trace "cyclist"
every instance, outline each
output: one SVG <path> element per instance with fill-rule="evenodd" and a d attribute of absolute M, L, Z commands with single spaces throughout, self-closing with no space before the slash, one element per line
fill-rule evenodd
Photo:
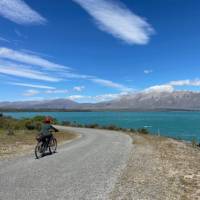
<path fill-rule="evenodd" d="M 39 134 L 41 139 L 43 143 L 46 142 L 49 144 L 50 141 L 52 137 L 53 136 L 51 132 L 52 130 L 56 132 L 58 132 L 58 130 L 54 127 L 51 125 L 51 118 L 49 117 L 45 117 L 44 122 L 41 128 L 40 134 Z"/>

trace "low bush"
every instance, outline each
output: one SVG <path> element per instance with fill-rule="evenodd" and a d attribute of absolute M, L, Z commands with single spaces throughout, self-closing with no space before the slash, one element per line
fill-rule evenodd
<path fill-rule="evenodd" d="M 105 128 L 109 130 L 120 130 L 120 128 L 115 125 L 112 124 L 105 127 Z"/>
<path fill-rule="evenodd" d="M 131 132 L 135 133 L 137 131 L 135 129 L 131 128 L 130 131 Z"/>
<path fill-rule="evenodd" d="M 61 124 L 65 126 L 69 126 L 73 124 L 69 121 L 62 121 L 62 123 Z"/>
<path fill-rule="evenodd" d="M 137 132 L 143 134 L 149 134 L 149 131 L 147 129 L 143 128 L 139 129 L 138 128 Z"/>
<path fill-rule="evenodd" d="M 99 125 L 97 124 L 89 124 L 85 126 L 88 128 L 99 128 Z"/>
<path fill-rule="evenodd" d="M 32 121 L 30 120 L 29 120 L 25 122 L 25 125 L 26 129 L 30 130 L 34 130 L 35 128 L 35 127 Z"/>

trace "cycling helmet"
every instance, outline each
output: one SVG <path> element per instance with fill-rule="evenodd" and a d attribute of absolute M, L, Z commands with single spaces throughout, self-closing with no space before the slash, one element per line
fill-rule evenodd
<path fill-rule="evenodd" d="M 51 123 L 51 119 L 48 115 L 46 118 L 45 116 L 44 123 Z"/>

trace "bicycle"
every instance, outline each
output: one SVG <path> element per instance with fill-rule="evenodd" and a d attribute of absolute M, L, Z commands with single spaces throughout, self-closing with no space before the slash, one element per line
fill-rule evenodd
<path fill-rule="evenodd" d="M 38 159 L 44 156 L 47 151 L 51 154 L 54 153 L 56 153 L 57 147 L 57 141 L 55 137 L 54 137 L 52 133 L 52 136 L 49 142 L 46 140 L 44 141 L 41 137 L 37 137 L 36 140 L 38 141 L 36 146 L 35 147 L 35 155 L 37 159 Z"/>

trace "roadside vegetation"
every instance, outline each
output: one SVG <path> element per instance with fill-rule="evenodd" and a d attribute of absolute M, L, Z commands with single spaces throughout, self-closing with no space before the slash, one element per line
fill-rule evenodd
<path fill-rule="evenodd" d="M 0 158 L 5 157 L 9 157 L 9 156 L 17 154 L 26 152 L 29 150 L 33 150 L 34 146 L 36 143 L 36 139 L 35 139 L 40 131 L 41 127 L 43 121 L 45 116 L 37 116 L 33 118 L 25 118 L 20 120 L 10 117 L 4 116 L 0 113 Z M 68 140 L 74 139 L 77 136 L 73 133 L 67 132 L 56 132 L 58 133 L 54 133 L 54 134 L 57 139 L 58 143 L 62 143 Z M 53 124 L 58 124 L 57 120 L 53 119 Z"/>
<path fill-rule="evenodd" d="M 139 134 L 143 135 L 147 135 L 160 136 L 160 138 L 166 138 L 168 137 L 158 135 L 158 133 L 153 133 L 148 130 L 149 129 L 143 128 L 137 128 L 139 129 L 133 128 L 123 128 L 113 124 L 105 125 L 101 125 L 96 123 L 88 124 L 81 124 L 75 121 L 73 122 L 68 121 L 64 121 L 60 123 L 60 125 L 73 127 L 86 128 L 102 129 L 109 130 L 120 131 L 124 132 L 128 134 L 132 137 L 132 135 Z M 191 142 L 192 146 L 192 147 L 196 148 L 200 150 L 200 145 L 199 141 L 195 138 L 193 138 Z M 182 139 L 178 137 L 175 138 L 171 137 L 171 139 L 178 140 L 178 141 L 182 141 Z"/>
<path fill-rule="evenodd" d="M 143 134 L 148 134 L 150 133 L 147 129 L 143 128 L 136 129 L 132 128 L 123 128 L 113 124 L 107 125 L 102 125 L 94 123 L 95 124 L 81 124 L 76 122 L 64 121 L 60 123 L 62 124 L 60 125 L 67 126 L 75 127 L 86 128 L 103 129 L 108 130 L 121 131 L 129 133 L 129 132 Z"/>

